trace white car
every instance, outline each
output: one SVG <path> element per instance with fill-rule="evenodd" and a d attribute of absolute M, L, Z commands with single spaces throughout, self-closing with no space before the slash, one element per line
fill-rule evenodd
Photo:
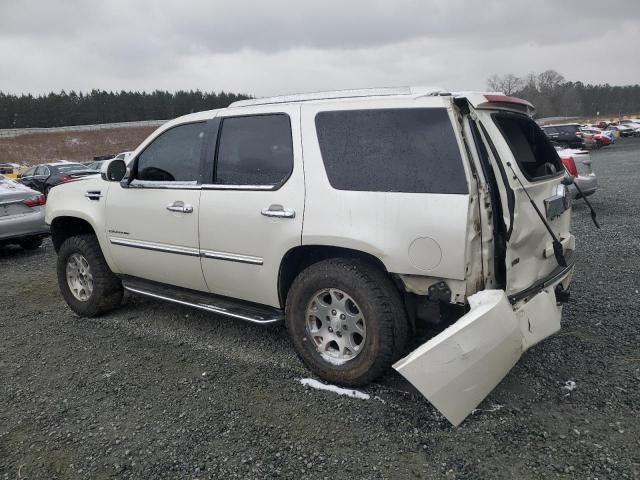
<path fill-rule="evenodd" d="M 371 382 L 392 366 L 417 387 L 452 423 L 459 424 L 511 369 L 525 350 L 559 330 L 561 313 L 573 271 L 575 240 L 570 231 L 570 197 L 563 184 L 564 168 L 552 145 L 530 116 L 534 108 L 526 101 L 494 93 L 450 93 L 437 89 L 403 87 L 330 92 L 238 101 L 226 108 L 187 115 L 161 126 L 134 151 L 130 163 L 112 159 L 98 175 L 53 188 L 47 203 L 47 217 L 58 258 L 58 274 L 62 295 L 74 312 L 91 318 L 120 306 L 123 290 L 259 324 L 284 321 L 297 354 L 321 379 L 342 385 L 359 386 Z M 418 322 L 431 321 L 432 305 L 459 312 L 456 322 L 406 356 L 406 338 Z"/>
<path fill-rule="evenodd" d="M 589 196 L 595 193 L 597 189 L 597 178 L 592 167 L 592 161 L 588 150 L 576 149 L 567 149 L 555 147 L 567 171 L 573 178 L 572 182 L 568 187 L 570 193 L 573 198 L 578 198 L 584 196 Z"/>

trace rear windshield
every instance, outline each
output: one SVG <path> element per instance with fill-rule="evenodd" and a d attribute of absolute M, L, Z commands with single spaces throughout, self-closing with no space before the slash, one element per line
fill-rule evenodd
<path fill-rule="evenodd" d="M 562 132 L 568 134 L 574 134 L 578 132 L 580 128 L 576 125 L 564 125 L 566 126 L 562 126 L 556 127 Z"/>
<path fill-rule="evenodd" d="M 504 136 L 517 163 L 528 180 L 539 180 L 563 172 L 562 164 L 554 148 L 547 137 L 536 123 L 527 116 L 512 114 L 494 114 L 493 117 L 497 125 Z"/>
<path fill-rule="evenodd" d="M 59 173 L 64 173 L 83 170 L 87 170 L 88 168 L 87 166 L 80 164 L 74 164 L 70 165 L 58 166 L 57 169 Z"/>
<path fill-rule="evenodd" d="M 330 184 L 336 189 L 358 191 L 467 194 L 468 188 L 462 159 L 449 115 L 445 108 L 418 108 L 414 109 L 382 109 L 327 111 L 318 113 L 315 120 L 320 150 Z"/>

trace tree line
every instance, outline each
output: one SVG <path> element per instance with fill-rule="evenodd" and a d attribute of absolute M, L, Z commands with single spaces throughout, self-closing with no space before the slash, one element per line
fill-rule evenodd
<path fill-rule="evenodd" d="M 169 119 L 193 112 L 225 107 L 234 101 L 249 98 L 249 95 L 224 92 L 203 92 L 198 90 L 170 92 L 157 90 L 150 93 L 144 92 L 123 91 L 117 92 L 94 89 L 88 93 L 64 92 L 35 96 L 28 94 L 19 96 L 0 92 L 0 128 L 56 127 L 63 126 Z"/>
<path fill-rule="evenodd" d="M 561 74 L 554 70 L 549 70 L 539 73 L 531 73 L 521 78 L 513 74 L 499 75 L 494 75 L 488 79 L 487 86 L 489 90 L 498 91 L 528 100 L 536 107 L 536 118 L 560 116 L 569 117 L 573 116 L 588 117 L 605 116 L 610 117 L 640 112 L 640 85 L 613 86 L 608 84 L 587 84 L 580 82 L 567 81 Z"/>

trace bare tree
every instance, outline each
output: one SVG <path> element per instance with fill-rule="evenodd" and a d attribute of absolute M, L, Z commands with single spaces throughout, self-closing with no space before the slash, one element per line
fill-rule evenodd
<path fill-rule="evenodd" d="M 543 91 L 551 91 L 555 90 L 558 86 L 565 82 L 565 78 L 555 70 L 547 70 L 537 75 L 538 90 Z"/>
<path fill-rule="evenodd" d="M 519 77 L 512 74 L 501 75 L 497 75 L 497 74 L 490 77 L 487 81 L 487 86 L 489 90 L 502 92 L 507 95 L 511 95 L 522 88 L 524 84 L 523 80 Z"/>

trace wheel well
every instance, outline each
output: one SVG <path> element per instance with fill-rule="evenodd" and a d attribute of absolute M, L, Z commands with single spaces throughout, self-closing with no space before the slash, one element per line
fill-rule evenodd
<path fill-rule="evenodd" d="M 85 220 L 75 217 L 59 217 L 54 219 L 51 225 L 51 237 L 54 248 L 57 252 L 65 240 L 71 237 L 88 233 L 95 235 L 95 232 L 90 224 Z"/>
<path fill-rule="evenodd" d="M 357 250 L 347 248 L 330 246 L 316 245 L 306 245 L 293 248 L 286 253 L 281 263 L 279 272 L 278 283 L 278 293 L 281 306 L 284 308 L 288 292 L 296 276 L 303 270 L 313 264 L 331 258 L 350 258 L 362 260 L 380 269 L 386 273 L 387 271 L 383 263 L 376 257 L 370 254 Z"/>

